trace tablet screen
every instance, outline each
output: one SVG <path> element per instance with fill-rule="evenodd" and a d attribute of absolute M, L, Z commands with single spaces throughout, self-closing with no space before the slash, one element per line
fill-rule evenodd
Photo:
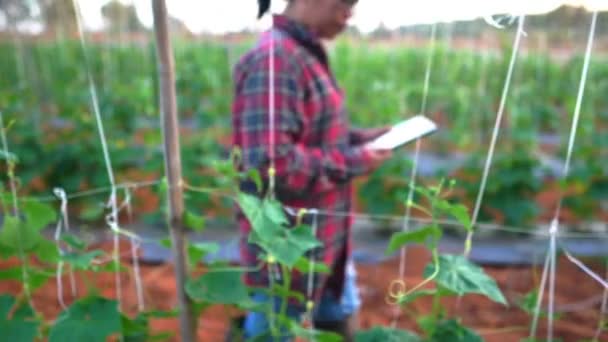
<path fill-rule="evenodd" d="M 422 115 L 418 115 L 401 122 L 392 127 L 389 131 L 368 144 L 368 147 L 374 149 L 385 149 L 383 150 L 393 149 L 425 136 L 437 130 L 437 126 L 434 122 Z"/>

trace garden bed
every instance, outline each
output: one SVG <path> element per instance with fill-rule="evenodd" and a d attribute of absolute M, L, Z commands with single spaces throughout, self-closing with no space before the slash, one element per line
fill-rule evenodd
<path fill-rule="evenodd" d="M 492 302 L 481 296 L 471 295 L 463 297 L 459 306 L 456 300 L 444 301 L 444 307 L 462 319 L 465 325 L 474 328 L 487 342 L 517 341 L 528 336 L 531 317 L 517 305 L 527 293 L 538 286 L 541 270 L 529 267 L 513 267 L 485 267 L 486 271 L 495 279 L 510 304 L 508 308 Z M 561 315 L 555 326 L 555 336 L 561 338 L 563 342 L 573 342 L 592 338 L 600 317 L 602 287 L 563 258 L 559 260 L 556 284 L 556 309 Z M 395 317 L 400 328 L 413 329 L 415 324 L 411 318 L 400 315 L 396 307 L 387 304 L 385 300 L 388 287 L 393 280 L 398 278 L 399 260 L 390 259 L 378 264 L 358 264 L 358 280 L 363 301 L 361 316 L 361 328 L 366 329 L 379 325 L 388 326 Z M 149 265 L 141 265 L 141 272 L 144 288 L 145 304 L 147 309 L 170 310 L 176 306 L 176 288 L 172 266 L 168 264 Z M 199 320 L 198 341 L 223 341 L 231 317 L 237 316 L 239 312 L 220 306 L 214 306 L 206 310 Z M 112 298 L 116 296 L 115 275 L 111 273 L 94 274 L 90 273 L 80 273 L 76 276 L 79 295 L 83 295 L 86 283 L 99 290 L 103 296 Z M 56 285 L 53 279 L 34 294 L 34 306 L 48 319 L 56 318 L 61 310 L 58 302 Z M 422 270 L 430 259 L 425 249 L 411 246 L 408 250 L 405 281 L 410 287 L 422 281 Z M 133 276 L 125 273 L 122 278 L 123 308 L 129 314 L 137 313 L 137 302 Z M 152 330 L 156 332 L 168 331 L 178 335 L 178 323 L 175 317 L 151 320 Z M 20 287 L 18 282 L 4 281 L 0 283 L 0 293 L 18 294 Z M 422 298 L 409 305 L 409 309 L 421 312 L 429 312 L 431 305 L 430 300 Z M 599 274 L 603 274 L 604 270 L 600 263 L 587 259 L 588 264 Z M 65 299 L 68 306 L 72 301 L 69 286 L 65 285 Z M 13 260 L 0 262 L 0 270 L 15 264 Z M 545 337 L 544 319 L 539 328 L 539 337 Z M 94 247 L 110 251 L 112 245 L 108 243 Z M 608 341 L 608 333 L 604 332 L 599 341 Z M 170 341 L 179 341 L 179 336 L 174 336 Z M 120 250 L 129 251 L 125 243 Z M 127 267 L 130 260 L 123 258 Z M 67 275 L 63 284 L 69 284 Z"/>

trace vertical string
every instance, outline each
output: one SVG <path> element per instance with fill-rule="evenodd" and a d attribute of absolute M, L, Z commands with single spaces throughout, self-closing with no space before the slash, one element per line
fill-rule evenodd
<path fill-rule="evenodd" d="M 541 281 L 537 295 L 536 303 L 532 321 L 530 333 L 529 338 L 533 339 L 536 335 L 542 302 L 543 296 L 546 286 L 550 261 L 550 253 L 547 253 L 544 264 L 543 268 L 543 272 L 541 277 Z"/>
<path fill-rule="evenodd" d="M 17 196 L 17 190 L 14 178 L 14 161 L 12 161 L 8 146 L 3 116 L 3 113 L 0 109 L 0 138 L 5 157 L 9 179 L 9 184 L 12 196 L 13 213 L 17 218 L 19 214 L 19 208 Z M 22 241 L 23 239 L 23 233 L 21 229 L 18 229 L 18 246 L 17 246 L 19 257 L 23 265 L 21 268 L 22 272 L 23 289 L 27 298 L 31 303 L 31 293 L 29 283 L 29 274 L 27 257 L 23 249 Z"/>
<path fill-rule="evenodd" d="M 53 191 L 54 195 L 58 197 L 61 201 L 60 208 L 61 215 L 58 222 L 54 236 L 58 251 L 62 257 L 66 252 L 61 247 L 61 236 L 62 230 L 68 233 L 70 229 L 69 226 L 68 213 L 67 209 L 68 201 L 67 195 L 64 189 L 60 188 L 54 188 Z M 65 308 L 63 302 L 63 296 L 62 275 L 63 263 L 61 260 L 57 266 L 57 278 L 58 294 L 60 294 L 59 300 L 63 308 Z M 73 299 L 77 296 L 77 291 L 73 266 L 70 267 L 69 276 Z M 67 252 L 71 252 L 71 246 L 66 246 Z"/>
<path fill-rule="evenodd" d="M 275 191 L 275 178 L 276 174 L 275 161 L 275 98 L 275 53 L 274 30 L 272 27 L 269 34 L 270 38 L 269 45 L 270 45 L 269 62 L 269 99 L 268 97 L 269 105 L 269 149 L 270 166 L 268 170 L 269 184 L 269 195 L 274 199 Z"/>
<path fill-rule="evenodd" d="M 566 179 L 569 173 L 573 151 L 580 115 L 586 82 L 588 77 L 588 74 L 597 18 L 597 11 L 595 11 L 592 16 L 591 24 L 587 42 L 584 61 L 576 102 L 569 138 L 567 153 L 562 175 L 562 179 Z M 549 274 L 548 315 L 548 328 L 547 337 L 549 341 L 553 339 L 553 331 L 555 299 L 555 289 L 557 241 L 557 237 L 559 233 L 559 221 L 563 200 L 563 195 L 561 192 L 559 198 L 550 228 L 549 262 Z M 539 296 L 544 295 L 540 292 Z"/>
<path fill-rule="evenodd" d="M 482 201 L 486 186 L 490 168 L 492 161 L 497 140 L 501 125 L 507 98 L 509 93 L 511 81 L 516 61 L 517 60 L 521 37 L 525 34 L 524 29 L 525 16 L 523 15 L 519 17 L 519 22 L 509 66 L 507 75 L 503 89 L 502 95 L 493 131 L 490 145 L 482 176 L 480 187 L 476 200 L 471 222 L 473 229 L 468 232 L 466 239 L 466 245 L 470 245 L 473 235 L 473 230 L 477 222 Z M 465 256 L 469 256 L 470 250 L 465 250 Z"/>
<path fill-rule="evenodd" d="M 608 288 L 604 288 L 603 296 L 602 299 L 601 310 L 597 329 L 595 333 L 593 341 L 598 341 L 600 336 L 605 328 L 606 320 L 605 318 L 608 311 Z M 607 264 L 605 276 L 605 279 L 608 283 L 608 264 Z"/>
<path fill-rule="evenodd" d="M 119 309 L 120 311 L 122 307 L 122 294 L 120 270 L 120 253 L 119 238 L 120 230 L 118 226 L 118 218 L 116 196 L 116 186 L 112 166 L 100 112 L 96 87 L 91 71 L 84 34 L 82 22 L 82 14 L 77 0 L 71 0 L 75 11 L 76 22 L 78 30 L 80 43 L 84 59 L 85 66 L 91 100 L 92 108 L 95 117 L 102 148 L 105 164 L 109 180 L 112 188 L 108 206 L 112 212 L 105 218 L 113 233 L 113 257 L 115 264 L 116 290 Z"/>
<path fill-rule="evenodd" d="M 408 193 L 406 203 L 405 215 L 402 224 L 402 232 L 408 231 L 414 192 L 416 184 L 417 175 L 420 151 L 421 149 L 421 139 L 416 139 L 415 152 L 410 177 Z M 427 57 L 421 109 L 421 114 L 425 114 L 426 110 L 428 93 L 433 59 L 435 50 L 436 32 L 436 24 L 433 24 L 431 30 L 430 46 Z M 407 247 L 403 246 L 400 250 L 399 277 L 400 280 L 404 278 L 407 253 Z M 398 315 L 393 318 L 390 326 L 394 329 L 397 323 Z"/>
<path fill-rule="evenodd" d="M 139 264 L 139 259 L 137 253 L 140 246 L 139 240 L 133 236 L 129 238 L 131 249 L 131 253 L 133 269 L 133 276 L 135 280 L 136 293 L 138 304 L 138 308 L 140 312 L 145 310 L 145 303 L 143 293 L 143 289 Z M 125 194 L 124 204 L 126 207 L 129 223 L 132 223 L 132 207 L 131 200 L 132 198 L 131 189 L 128 185 L 124 190 Z"/>

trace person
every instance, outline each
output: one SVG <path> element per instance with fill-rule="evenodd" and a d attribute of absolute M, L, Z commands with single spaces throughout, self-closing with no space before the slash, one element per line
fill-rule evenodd
<path fill-rule="evenodd" d="M 272 27 L 261 35 L 255 46 L 245 53 L 235 65 L 233 74 L 234 94 L 232 109 L 233 146 L 241 150 L 240 166 L 241 170 L 257 169 L 263 177 L 264 190 L 260 191 L 251 180 L 241 183 L 241 191 L 262 195 L 269 187 L 268 169 L 274 164 L 275 180 L 274 197 L 287 208 L 319 209 L 328 214 L 316 214 L 317 238 L 322 244 L 312 255 L 317 262 L 322 262 L 330 268 L 330 274 L 316 273 L 313 278 L 314 328 L 338 333 L 347 341 L 352 341 L 357 327 L 357 312 L 361 306 L 352 257 L 351 216 L 330 213 L 350 213 L 352 209 L 353 179 L 370 173 L 392 156 L 391 151 L 373 150 L 365 144 L 385 132 L 387 128 L 362 129 L 351 127 L 345 107 L 345 94 L 332 72 L 323 40 L 332 40 L 345 29 L 357 0 L 288 0 L 284 13 L 272 15 Z M 260 263 L 261 248 L 247 241 L 252 225 L 237 207 L 237 219 L 241 233 L 240 254 L 243 266 L 253 268 Z M 269 320 L 263 312 L 249 312 L 244 319 L 243 334 L 246 339 L 267 335 L 269 330 Z M 269 287 L 269 267 L 245 273 L 245 283 L 252 287 Z M 292 291 L 307 294 L 308 275 L 295 272 L 292 276 Z M 304 304 L 289 301 L 287 312 L 291 318 L 298 319 L 306 309 Z M 270 0 L 259 0 L 258 19 L 268 11 Z M 262 292 L 253 295 L 253 301 L 268 303 L 271 299 Z M 312 223 L 312 215 L 306 215 L 306 223 Z M 274 122 L 270 123 L 270 112 L 274 112 Z M 274 92 L 274 101 L 270 102 L 270 92 Z"/>

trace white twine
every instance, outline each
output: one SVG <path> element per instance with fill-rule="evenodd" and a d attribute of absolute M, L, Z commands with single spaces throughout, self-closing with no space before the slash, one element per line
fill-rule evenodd
<path fill-rule="evenodd" d="M 525 16 L 522 15 L 519 19 L 519 23 L 515 39 L 511 58 L 507 75 L 503 89 L 501 100 L 494 127 L 490 145 L 482 176 L 480 187 L 472 216 L 472 226 L 474 227 L 477 221 L 486 186 L 490 168 L 492 161 L 497 140 L 501 125 L 507 98 L 508 96 L 515 65 L 518 55 L 521 38 L 524 32 L 524 28 Z M 470 241 L 473 235 L 473 229 L 467 235 L 467 240 Z"/>
<path fill-rule="evenodd" d="M 269 73 L 269 99 L 268 97 L 269 105 L 269 145 L 270 167 L 268 172 L 269 180 L 269 193 L 272 199 L 274 197 L 275 185 L 275 177 L 276 173 L 275 164 L 275 115 L 276 117 L 275 108 L 275 51 L 274 32 L 274 28 L 271 28 L 269 35 L 270 36 Z"/>
<path fill-rule="evenodd" d="M 580 269 L 585 273 L 596 281 L 601 285 L 604 287 L 604 291 L 608 290 L 608 282 L 605 280 L 600 276 L 594 272 L 588 267 L 583 264 L 583 262 L 573 256 L 566 250 L 563 247 L 561 248 L 567 258 Z"/>
<path fill-rule="evenodd" d="M 576 104 L 572 121 L 572 125 L 570 129 L 570 136 L 568 142 L 568 150 L 566 156 L 566 160 L 563 171 L 562 178 L 566 179 L 570 170 L 570 165 L 574 148 L 574 143 L 578 127 L 585 89 L 589 68 L 597 18 L 597 10 L 591 18 L 591 25 L 589 29 L 589 35 L 587 39 L 587 46 L 585 50 L 585 58 L 577 95 L 576 100 Z M 555 263 L 556 243 L 559 227 L 559 217 L 562 206 L 563 196 L 561 193 L 559 199 L 553 218 L 554 224 L 551 225 L 551 237 L 549 251 L 552 255 L 551 269 L 550 271 L 551 283 L 549 289 L 549 303 L 548 324 L 547 339 L 553 340 L 553 320 L 555 288 Z"/>
<path fill-rule="evenodd" d="M 136 293 L 138 302 L 138 308 L 140 312 L 145 310 L 145 305 L 143 293 L 143 289 L 140 270 L 139 263 L 139 259 L 137 253 L 140 246 L 139 240 L 134 237 L 130 237 L 129 241 L 130 241 L 133 269 L 133 276 L 135 280 Z M 125 193 L 125 198 L 121 207 L 126 207 L 128 217 L 130 224 L 132 221 L 132 206 L 131 202 L 132 198 L 130 188 L 129 186 L 124 189 Z"/>
<path fill-rule="evenodd" d="M 545 291 L 548 274 L 548 272 L 551 256 L 549 253 L 547 253 L 544 264 L 543 271 L 540 284 L 533 316 L 529 338 L 533 339 L 536 335 L 540 314 L 544 292 Z"/>
<path fill-rule="evenodd" d="M 131 238 L 130 241 L 131 245 L 131 249 L 133 264 L 133 273 L 135 281 L 137 299 L 138 301 L 138 308 L 141 313 L 145 310 L 145 302 L 143 293 L 143 289 L 140 270 L 138 257 L 137 252 L 141 244 L 135 239 Z"/>
<path fill-rule="evenodd" d="M 603 293 L 602 298 L 601 310 L 599 318 L 598 326 L 594 335 L 594 341 L 597 341 L 605 328 L 604 326 L 606 314 L 608 310 L 608 289 L 605 288 Z M 605 276 L 606 281 L 608 281 L 608 264 L 607 266 Z"/>
<path fill-rule="evenodd" d="M 67 208 L 68 202 L 66 192 L 61 188 L 54 188 L 53 192 L 61 201 L 60 209 L 61 215 L 57 224 L 54 237 L 60 256 L 64 256 L 65 252 L 61 246 L 61 238 L 62 230 L 69 232 L 69 224 Z M 61 259 L 57 265 L 57 275 L 56 280 L 57 284 L 58 298 L 60 304 L 65 310 L 65 305 L 63 295 L 63 283 L 62 278 L 63 262 Z M 77 290 L 73 268 L 70 267 L 69 275 L 73 299 L 77 296 Z M 67 251 L 71 252 L 71 247 L 67 245 Z"/>
<path fill-rule="evenodd" d="M 113 254 L 115 265 L 116 289 L 119 311 L 122 307 L 122 294 L 120 270 L 120 254 L 119 235 L 123 234 L 133 238 L 137 238 L 134 234 L 121 230 L 118 225 L 118 215 L 117 198 L 116 194 L 117 190 L 110 157 L 100 112 L 96 87 L 92 76 L 81 19 L 82 15 L 77 0 L 72 0 L 75 12 L 81 47 L 83 53 L 90 94 L 92 103 L 92 107 L 95 117 L 102 148 L 105 163 L 111 188 L 111 192 L 108 205 L 112 212 L 105 218 L 114 235 L 113 240 L 114 247 Z"/>
<path fill-rule="evenodd" d="M 416 139 L 415 151 L 410 179 L 405 212 L 402 225 L 402 232 L 405 232 L 409 230 L 409 226 L 411 213 L 411 204 L 413 201 L 414 190 L 416 185 L 419 158 L 421 147 L 421 139 Z M 436 32 L 436 24 L 433 24 L 431 30 L 430 46 L 427 57 L 421 109 L 421 114 L 425 114 L 426 110 L 432 65 L 435 50 Z M 403 246 L 400 250 L 399 279 L 403 279 L 405 272 L 405 268 L 407 252 L 407 246 Z M 394 329 L 397 323 L 398 315 L 396 315 L 391 322 L 391 327 Z"/>

